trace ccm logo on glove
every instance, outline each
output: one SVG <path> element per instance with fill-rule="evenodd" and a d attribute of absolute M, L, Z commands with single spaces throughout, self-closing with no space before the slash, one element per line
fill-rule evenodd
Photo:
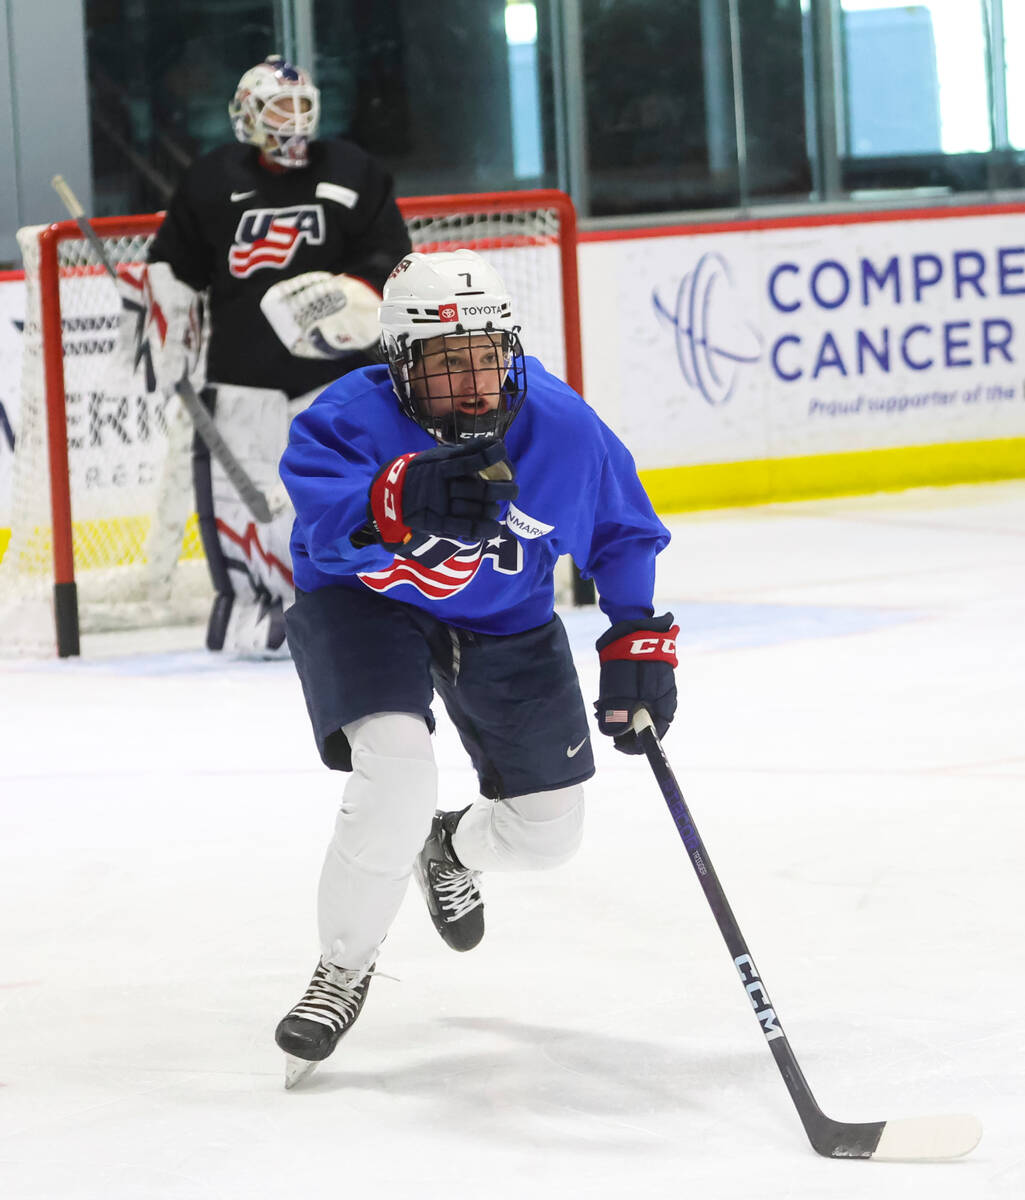
<path fill-rule="evenodd" d="M 372 481 L 369 492 L 369 518 L 383 547 L 403 555 L 403 548 L 418 534 L 473 543 L 499 535 L 503 507 L 519 495 L 503 443 L 496 438 L 474 440 L 458 445 L 442 445 L 417 453 L 407 453 L 385 464 Z"/>
<path fill-rule="evenodd" d="M 649 634 L 629 635 L 612 642 L 600 650 L 599 657 L 602 663 L 610 660 L 635 658 L 656 659 L 670 664 L 675 668 L 678 664 L 676 656 L 676 637 L 679 632 L 679 627 L 674 625 L 668 632 L 667 636 Z"/>
<path fill-rule="evenodd" d="M 401 520 L 402 504 L 402 486 L 409 463 L 417 456 L 415 452 L 401 456 L 390 463 L 375 477 L 370 490 L 370 505 L 382 543 L 404 543 L 410 539 L 412 530 Z"/>

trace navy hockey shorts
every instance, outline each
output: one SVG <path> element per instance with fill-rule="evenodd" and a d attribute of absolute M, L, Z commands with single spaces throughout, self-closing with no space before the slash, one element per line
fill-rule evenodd
<path fill-rule="evenodd" d="M 431 704 L 435 690 L 441 697 L 477 772 L 482 796 L 495 799 L 557 789 L 586 780 L 595 774 L 587 718 L 565 629 L 557 616 L 541 627 L 501 637 L 457 629 L 416 608 L 377 594 L 340 587 L 297 593 L 295 603 L 285 614 L 288 644 L 299 675 L 320 755 L 328 768 L 351 771 L 351 750 L 340 727 L 378 711 L 421 714 L 432 732 L 435 725 Z"/>

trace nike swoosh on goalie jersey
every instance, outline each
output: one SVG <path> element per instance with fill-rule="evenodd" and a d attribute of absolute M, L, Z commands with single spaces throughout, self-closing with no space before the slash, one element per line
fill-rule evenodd
<path fill-rule="evenodd" d="M 569 758 L 574 757 L 588 740 L 586 736 L 576 747 L 567 748 L 566 755 Z"/>
<path fill-rule="evenodd" d="M 249 191 L 232 192 L 230 198 L 232 202 L 242 201 L 256 195 L 255 190 L 247 190 Z"/>

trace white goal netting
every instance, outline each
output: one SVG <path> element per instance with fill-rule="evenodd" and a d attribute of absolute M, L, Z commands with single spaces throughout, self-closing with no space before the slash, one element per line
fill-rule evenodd
<path fill-rule="evenodd" d="M 493 264 L 506 283 L 516 307 L 516 317 L 522 324 L 521 341 L 525 353 L 539 358 L 551 372 L 565 379 L 567 364 L 560 251 L 561 223 L 559 213 L 553 209 L 499 212 L 432 213 L 429 208 L 421 213 L 406 212 L 406 222 L 414 249 L 427 253 L 465 248 L 475 250 Z"/>
<path fill-rule="evenodd" d="M 41 286 L 40 226 L 23 229 L 17 235 L 25 266 L 26 302 L 20 411 L 13 468 L 9 541 L 0 563 L 0 655 L 69 653 L 56 644 L 54 609 L 54 546 L 70 516 L 78 626 L 83 633 L 169 624 L 204 617 L 211 597 L 192 505 L 190 449 L 193 428 L 177 399 L 141 393 L 117 349 L 120 300 L 114 282 L 73 223 L 64 224 L 57 245 L 56 287 Z M 528 194 L 400 200 L 414 248 L 427 252 L 468 247 L 485 255 L 504 276 L 518 309 L 524 351 L 564 378 L 570 365 L 565 332 L 564 263 L 565 219 L 558 204 L 523 205 Z M 109 260 L 118 268 L 141 265 L 160 218 L 127 218 L 132 230 L 112 232 L 116 219 L 94 221 Z M 63 400 L 67 466 L 51 489 L 50 428 L 60 440 L 59 400 Z M 47 353 L 46 314 L 50 330 L 59 329 L 60 350 Z M 54 354 L 63 372 L 62 386 L 55 384 Z"/>

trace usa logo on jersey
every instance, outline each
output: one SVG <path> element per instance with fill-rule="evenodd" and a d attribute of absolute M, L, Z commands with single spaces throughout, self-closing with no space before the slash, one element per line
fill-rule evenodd
<path fill-rule="evenodd" d="M 312 245 L 324 244 L 325 236 L 325 220 L 322 205 L 306 205 L 292 208 L 247 210 L 242 216 L 237 227 L 233 244 L 229 249 L 229 268 L 232 275 L 238 278 L 245 278 L 261 268 L 282 269 L 290 263 L 300 245 L 305 241 Z"/>
<path fill-rule="evenodd" d="M 385 592 L 401 584 L 409 584 L 429 599 L 444 600 L 461 592 L 472 580 L 485 559 L 490 559 L 493 569 L 503 574 L 518 574 L 523 568 L 522 544 L 504 527 L 496 537 L 470 546 L 450 539 L 426 536 L 421 544 L 405 556 L 396 556 L 390 566 L 380 571 L 360 573 L 358 577 L 364 585 L 378 592 Z"/>

